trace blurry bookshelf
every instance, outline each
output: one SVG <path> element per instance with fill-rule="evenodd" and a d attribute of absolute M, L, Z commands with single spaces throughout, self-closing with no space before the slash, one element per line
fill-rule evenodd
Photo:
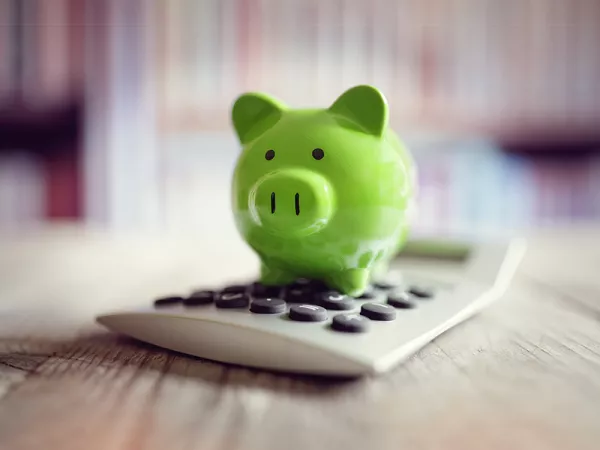
<path fill-rule="evenodd" d="M 84 2 L 59 0 L 41 1 L 0 0 L 0 225 L 20 227 L 24 224 L 49 219 L 79 218 L 81 214 L 80 168 L 84 157 L 82 119 L 85 86 L 83 60 L 85 49 Z"/>
<path fill-rule="evenodd" d="M 414 153 L 419 170 L 419 191 L 418 214 L 414 229 L 417 234 L 462 237 L 491 237 L 555 226 L 563 226 L 578 222 L 587 223 L 600 221 L 600 154 L 572 158 L 563 156 L 539 160 L 523 155 L 507 153 L 486 138 L 454 138 L 445 140 L 414 136 L 405 140 Z M 230 213 L 230 173 L 239 151 L 234 137 L 224 131 L 199 134 L 175 134 L 165 140 L 164 146 L 169 155 L 163 167 L 163 219 L 165 229 L 178 233 L 201 233 L 218 236 L 226 228 L 228 233 L 235 233 Z"/>
<path fill-rule="evenodd" d="M 326 105 L 341 91 L 355 84 L 372 83 L 386 92 L 391 108 L 392 125 L 399 129 L 418 127 L 491 135 L 500 140 L 598 138 L 600 118 L 600 51 L 600 4 L 594 0 L 555 1 L 417 0 L 230 0 L 184 1 L 161 2 L 159 25 L 161 47 L 159 57 L 161 127 L 170 131 L 228 127 L 228 114 L 231 101 L 240 92 L 248 90 L 267 91 L 293 105 Z"/>
<path fill-rule="evenodd" d="M 347 87 L 364 82 L 378 86 L 389 100 L 392 127 L 409 141 L 420 167 L 421 210 L 418 228 L 424 232 L 457 233 L 489 232 L 600 219 L 600 109 L 600 2 L 589 0 L 486 1 L 480 0 L 175 0 L 161 2 L 133 0 L 0 0 L 0 226 L 66 218 L 116 229 L 205 230 L 229 220 L 229 177 L 238 151 L 228 119 L 234 97 L 245 91 L 267 91 L 295 107 L 328 105 Z M 567 156 L 545 160 L 532 155 L 544 150 L 559 150 Z M 513 154 L 510 149 L 537 150 Z"/>

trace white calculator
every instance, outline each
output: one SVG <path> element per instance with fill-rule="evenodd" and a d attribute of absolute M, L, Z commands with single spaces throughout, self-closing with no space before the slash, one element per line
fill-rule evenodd
<path fill-rule="evenodd" d="M 410 241 L 404 250 L 393 262 L 385 279 L 374 280 L 362 296 L 355 298 L 340 294 L 317 280 L 300 279 L 286 286 L 266 286 L 254 281 L 233 282 L 227 285 L 180 293 L 157 299 L 148 299 L 146 306 L 139 309 L 110 311 L 96 318 L 99 323 L 111 330 L 166 349 L 223 363 L 276 371 L 317 375 L 353 377 L 383 373 L 393 368 L 444 332 L 469 318 L 502 295 L 510 282 L 525 252 L 525 242 L 519 239 L 484 242 L 466 242 L 422 239 Z"/>

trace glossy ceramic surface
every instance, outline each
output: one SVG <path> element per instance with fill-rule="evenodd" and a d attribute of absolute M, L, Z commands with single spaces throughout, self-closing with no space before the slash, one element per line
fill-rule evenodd
<path fill-rule="evenodd" d="M 350 295 L 359 295 L 364 290 L 376 266 L 383 264 L 405 243 L 409 226 L 409 211 L 414 197 L 415 171 L 411 155 L 388 126 L 388 107 L 384 96 L 375 88 L 362 85 L 345 91 L 328 109 L 291 109 L 278 100 L 261 93 L 247 93 L 237 98 L 232 110 L 232 122 L 243 148 L 236 165 L 233 177 L 233 211 L 238 230 L 262 260 L 261 281 L 266 284 L 285 284 L 299 277 L 322 278 L 333 288 Z"/>

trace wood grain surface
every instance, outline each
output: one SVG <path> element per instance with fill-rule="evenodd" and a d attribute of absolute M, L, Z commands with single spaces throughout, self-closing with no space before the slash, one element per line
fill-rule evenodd
<path fill-rule="evenodd" d="M 194 286 L 251 277 L 256 269 L 254 258 L 239 241 L 105 235 L 69 227 L 2 237 L 0 241 L 0 449 L 250 449 L 459 449 L 598 449 L 600 437 L 600 227 L 538 232 L 529 236 L 529 248 L 507 295 L 474 318 L 446 333 L 387 375 L 350 381 L 278 374 L 219 364 L 170 352 L 116 336 L 94 324 L 93 315 L 112 307 L 142 302 L 158 295 L 185 290 Z"/>

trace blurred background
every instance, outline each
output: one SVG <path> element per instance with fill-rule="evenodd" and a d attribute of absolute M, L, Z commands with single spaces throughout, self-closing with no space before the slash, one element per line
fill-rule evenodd
<path fill-rule="evenodd" d="M 230 104 L 243 91 L 260 90 L 279 97 L 292 106 L 327 106 L 345 89 L 364 82 L 382 89 L 391 107 L 391 125 L 409 145 L 420 167 L 420 214 L 414 232 L 423 234 L 486 235 L 600 220 L 600 0 L 259 0 L 0 0 L 0 229 L 15 230 L 57 222 L 73 222 L 109 230 L 133 230 L 166 233 L 234 233 L 229 204 L 231 174 L 239 149 L 229 121 Z"/>

